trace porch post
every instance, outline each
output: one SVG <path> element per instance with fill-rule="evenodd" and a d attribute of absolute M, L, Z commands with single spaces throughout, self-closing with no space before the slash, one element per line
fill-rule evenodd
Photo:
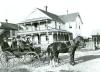
<path fill-rule="evenodd" d="M 68 42 L 70 39 L 70 34 L 68 32 Z"/>
<path fill-rule="evenodd" d="M 63 35 L 62 34 L 63 38 L 63 43 L 64 41 L 64 33 L 62 33 Z"/>
<path fill-rule="evenodd" d="M 47 18 L 46 20 L 46 27 L 47 31 L 46 35 L 48 43 L 49 45 L 49 41 L 48 32 L 48 27 Z"/>
<path fill-rule="evenodd" d="M 64 34 L 64 42 L 65 40 L 65 32 Z"/>
<path fill-rule="evenodd" d="M 32 26 L 33 22 L 31 22 L 31 31 L 33 31 L 33 30 Z"/>
<path fill-rule="evenodd" d="M 39 44 L 41 44 L 41 36 L 39 32 L 38 43 Z"/>
<path fill-rule="evenodd" d="M 53 41 L 51 42 L 54 42 L 54 33 L 52 31 L 52 35 L 53 39 L 52 37 Z"/>
<path fill-rule="evenodd" d="M 26 32 L 26 23 L 24 21 L 24 25 L 25 29 L 24 31 Z"/>
<path fill-rule="evenodd" d="M 10 37 L 14 36 L 12 34 L 12 30 L 10 30 Z"/>
<path fill-rule="evenodd" d="M 58 40 L 58 31 L 57 33 L 57 42 Z"/>
<path fill-rule="evenodd" d="M 40 30 L 40 21 L 38 21 L 39 27 L 39 32 Z"/>

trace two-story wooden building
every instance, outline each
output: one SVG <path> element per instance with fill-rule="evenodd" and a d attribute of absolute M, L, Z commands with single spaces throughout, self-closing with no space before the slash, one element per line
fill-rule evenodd
<path fill-rule="evenodd" d="M 76 13 L 69 13 L 68 15 L 68 13 L 65 15 L 61 15 L 59 16 L 63 21 L 65 24 L 64 25 L 64 29 L 72 33 L 73 33 L 73 37 L 74 39 L 77 35 L 81 35 L 81 28 L 83 23 L 80 15 L 77 11 Z"/>
<path fill-rule="evenodd" d="M 9 38 L 11 38 L 17 35 L 17 33 L 18 29 L 23 29 L 20 27 L 17 26 L 19 25 L 12 23 L 4 22 L 0 22 L 0 44 L 2 42 L 4 37 Z"/>
<path fill-rule="evenodd" d="M 59 16 L 57 15 L 44 10 L 37 8 L 29 18 L 24 21 L 20 23 L 19 22 L 19 27 L 20 25 L 24 27 L 24 28 L 23 30 L 19 30 L 18 35 L 25 36 L 30 36 L 33 41 L 37 43 L 35 44 L 48 44 L 53 42 L 60 41 L 64 42 L 69 40 L 72 39 L 73 39 L 73 34 L 70 30 L 71 28 L 69 26 L 69 21 L 70 23 L 73 22 L 71 23 L 75 22 L 76 24 L 76 20 L 79 15 L 79 19 L 80 18 L 79 13 L 75 13 L 66 15 L 61 15 Z M 73 30 L 73 28 L 75 29 L 73 25 L 74 25 L 73 23 L 72 28 Z M 82 23 L 81 19 L 80 20 Z M 76 16 L 73 16 L 74 15 Z"/>

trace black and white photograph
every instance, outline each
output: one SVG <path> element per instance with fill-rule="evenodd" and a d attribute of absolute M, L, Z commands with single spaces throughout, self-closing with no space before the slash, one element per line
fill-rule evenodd
<path fill-rule="evenodd" d="M 0 72 L 100 72 L 100 20 L 99 22 L 100 16 L 100 7 L 99 9 L 100 4 L 99 0 L 0 0 Z"/>

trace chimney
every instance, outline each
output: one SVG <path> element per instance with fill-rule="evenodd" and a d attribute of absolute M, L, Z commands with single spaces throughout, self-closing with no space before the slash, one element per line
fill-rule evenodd
<path fill-rule="evenodd" d="M 67 11 L 67 16 L 68 14 L 68 9 Z"/>
<path fill-rule="evenodd" d="M 45 10 L 47 13 L 47 10 L 48 6 L 45 6 Z"/>
<path fill-rule="evenodd" d="M 6 23 L 8 23 L 8 19 L 5 19 Z"/>

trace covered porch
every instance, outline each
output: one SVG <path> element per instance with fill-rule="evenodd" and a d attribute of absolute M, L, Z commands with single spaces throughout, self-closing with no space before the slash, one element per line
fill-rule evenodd
<path fill-rule="evenodd" d="M 33 31 L 30 32 L 20 33 L 17 34 L 23 36 L 27 35 L 31 37 L 31 40 L 37 44 L 37 45 L 40 44 L 49 44 L 55 42 L 64 42 L 68 41 L 72 39 L 72 33 L 65 31 L 67 30 L 61 30 L 51 29 L 49 30 L 48 28 L 47 30 L 35 31 L 31 32 Z"/>

